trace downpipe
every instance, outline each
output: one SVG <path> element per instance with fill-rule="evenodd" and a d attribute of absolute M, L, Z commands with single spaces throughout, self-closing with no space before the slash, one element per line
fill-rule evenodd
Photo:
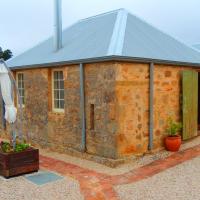
<path fill-rule="evenodd" d="M 84 67 L 82 63 L 81 62 L 79 66 L 80 74 L 80 102 L 81 118 L 81 151 L 84 152 L 86 151 L 86 128 L 85 111 L 85 101 L 84 84 Z"/>

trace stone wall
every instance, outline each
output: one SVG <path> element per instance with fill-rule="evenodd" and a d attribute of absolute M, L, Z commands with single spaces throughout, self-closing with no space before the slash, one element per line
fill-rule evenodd
<path fill-rule="evenodd" d="M 149 129 L 149 64 L 129 63 L 118 63 L 117 67 L 116 84 L 116 92 L 118 116 L 118 122 L 119 128 L 117 134 L 118 157 L 121 157 L 132 154 L 141 154 L 148 151 Z M 181 71 L 187 69 L 193 70 L 192 68 L 166 65 L 157 65 L 156 63 L 154 74 L 154 138 L 153 142 L 155 151 L 163 148 L 163 140 L 166 135 L 166 127 L 167 119 L 170 117 L 177 121 L 181 121 Z"/>
<path fill-rule="evenodd" d="M 80 134 L 80 113 L 79 72 L 79 66 L 69 66 L 67 67 L 58 68 L 64 71 L 64 76 L 65 98 L 65 111 L 61 113 L 54 112 L 52 108 L 52 79 L 51 75 L 54 68 L 30 69 L 24 70 L 20 70 L 24 75 L 25 99 L 25 105 L 23 109 L 23 134 L 27 139 L 30 143 L 38 145 L 42 147 L 47 147 L 55 151 L 64 152 L 66 148 L 72 148 L 80 150 L 81 135 Z M 8 127 L 7 134 L 9 133 L 11 127 Z M 17 127 L 19 130 L 19 123 L 17 123 Z"/>
<path fill-rule="evenodd" d="M 28 140 L 33 144 L 36 144 L 42 147 L 47 147 L 55 151 L 64 152 L 70 148 L 80 151 L 81 149 L 81 141 L 80 96 L 80 85 L 79 66 L 76 65 L 61 67 L 64 72 L 65 102 L 65 109 L 64 113 L 57 113 L 52 110 L 52 83 L 51 78 L 52 68 L 19 70 L 24 74 L 25 84 L 25 105 L 23 109 L 23 133 Z M 86 97 L 85 101 L 86 115 L 86 123 L 87 135 L 86 140 L 88 153 L 103 157 L 116 158 L 116 140 L 114 136 L 117 128 L 114 111 L 115 103 L 115 64 L 112 62 L 105 62 L 107 63 L 91 64 L 84 65 L 85 81 L 85 93 Z M 93 118 L 91 115 L 91 105 L 93 105 L 93 111 Z M 91 130 L 91 121 L 93 121 L 94 126 Z"/>
<path fill-rule="evenodd" d="M 166 132 L 166 122 L 168 118 L 172 118 L 173 120 L 182 122 L 182 97 L 181 99 L 182 93 L 182 71 L 185 70 L 195 70 L 194 68 L 190 67 L 173 66 L 167 65 L 155 65 L 154 78 L 154 148 L 157 149 L 163 147 L 163 140 L 167 133 Z"/>
<path fill-rule="evenodd" d="M 103 63 L 89 64 L 84 65 L 85 102 L 86 118 L 86 140 L 87 152 L 91 154 L 103 157 L 116 159 L 133 154 L 142 154 L 148 151 L 149 127 L 149 64 L 118 62 L 101 62 Z M 23 121 L 23 132 L 33 144 L 38 144 L 42 147 L 47 147 L 59 152 L 63 152 L 71 148 L 80 151 L 81 147 L 80 91 L 80 78 L 78 65 L 60 67 L 64 72 L 65 102 L 65 113 L 57 113 L 52 110 L 52 79 L 51 74 L 53 68 L 31 69 L 23 70 L 25 81 L 25 103 Z M 186 68 L 175 66 L 159 65 L 155 65 L 154 80 L 154 149 L 159 149 L 163 147 L 163 139 L 166 134 L 165 130 L 168 117 L 172 117 L 175 120 L 181 120 L 181 107 L 180 103 L 181 85 L 181 71 Z"/>
<path fill-rule="evenodd" d="M 118 121 L 119 127 L 117 135 L 118 151 L 119 157 L 130 154 L 135 153 L 145 152 L 147 150 L 148 142 L 149 105 L 149 66 L 148 64 L 126 63 L 122 63 L 117 66 L 116 86 L 117 106 L 117 111 Z"/>
<path fill-rule="evenodd" d="M 87 152 L 105 157 L 113 158 L 117 158 L 116 134 L 118 126 L 116 119 L 116 113 L 115 115 L 116 105 L 115 83 L 116 75 L 116 64 L 107 62 L 109 63 L 87 64 L 85 67 L 85 89 L 86 103 L 85 101 L 87 117 L 86 115 L 87 141 Z M 91 114 L 92 104 L 94 107 L 94 115 L 92 118 Z M 93 128 L 90 126 L 94 123 Z M 91 121 L 93 117 L 93 123 Z"/>

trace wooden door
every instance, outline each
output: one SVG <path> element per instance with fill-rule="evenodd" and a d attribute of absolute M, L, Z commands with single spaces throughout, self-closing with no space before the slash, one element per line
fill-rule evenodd
<path fill-rule="evenodd" d="M 197 136 L 198 122 L 198 72 L 192 71 L 183 71 L 182 78 L 182 82 L 183 102 L 183 127 L 183 140 L 186 140 L 194 137 Z"/>

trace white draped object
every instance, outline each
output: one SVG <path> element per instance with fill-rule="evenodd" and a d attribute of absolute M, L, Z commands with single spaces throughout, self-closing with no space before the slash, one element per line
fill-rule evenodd
<path fill-rule="evenodd" d="M 10 78 L 8 74 L 9 73 L 5 65 L 0 63 L 0 83 L 2 96 L 5 104 L 5 116 L 4 116 L 6 120 L 10 123 L 14 123 L 16 120 L 17 110 L 14 104 L 12 97 L 12 89 L 11 82 Z"/>

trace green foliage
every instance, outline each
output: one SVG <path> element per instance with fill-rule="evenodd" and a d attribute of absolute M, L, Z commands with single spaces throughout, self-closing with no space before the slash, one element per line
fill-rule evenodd
<path fill-rule="evenodd" d="M 23 143 L 19 143 L 21 144 L 16 144 L 15 150 L 13 151 L 17 152 L 20 152 L 26 150 L 29 146 L 29 144 Z"/>
<path fill-rule="evenodd" d="M 8 49 L 6 50 L 4 52 L 0 46 L 0 59 L 4 59 L 5 61 L 11 58 L 13 55 L 11 51 L 11 50 Z"/>
<path fill-rule="evenodd" d="M 12 147 L 11 147 L 10 143 L 6 142 L 1 142 L 1 149 L 4 153 L 8 153 L 12 151 Z"/>
<path fill-rule="evenodd" d="M 182 124 L 180 123 L 175 122 L 171 119 L 173 118 L 169 118 L 167 122 L 167 129 L 166 129 L 169 136 L 177 136 L 179 131 L 181 131 L 182 127 Z"/>
<path fill-rule="evenodd" d="M 30 147 L 30 145 L 25 143 L 16 143 L 15 149 L 13 149 L 13 148 L 9 142 L 3 142 L 2 140 L 0 147 L 1 151 L 5 153 L 15 152 L 19 152 L 24 151 Z"/>

